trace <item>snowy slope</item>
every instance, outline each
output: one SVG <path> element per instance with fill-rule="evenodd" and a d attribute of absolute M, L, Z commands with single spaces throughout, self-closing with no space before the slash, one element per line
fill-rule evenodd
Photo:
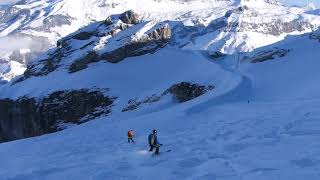
<path fill-rule="evenodd" d="M 241 55 L 242 63 L 236 67 L 236 57 L 230 55 L 223 60 L 213 62 L 203 56 L 195 59 L 196 54 L 167 47 L 155 54 L 146 56 L 146 59 L 132 59 L 113 66 L 109 64 L 100 65 L 108 73 L 113 68 L 117 69 L 130 64 L 133 68 L 148 67 L 159 63 L 163 65 L 155 67 L 172 67 L 176 62 L 180 66 L 183 58 L 189 63 L 175 74 L 175 78 L 187 77 L 192 79 L 203 80 L 215 78 L 225 82 L 225 88 L 214 91 L 194 100 L 165 109 L 157 108 L 157 111 L 147 112 L 140 110 L 130 112 L 126 115 L 117 112 L 110 116 L 94 121 L 54 134 L 2 144 L 0 146 L 0 174 L 3 179 L 148 179 L 191 179 L 262 180 L 279 179 L 284 180 L 319 179 L 319 123 L 320 88 L 318 84 L 319 50 L 319 32 L 302 36 L 291 36 L 278 43 L 258 49 L 248 54 Z M 160 142 L 164 144 L 160 151 L 173 150 L 153 158 L 148 151 L 146 141 L 148 133 L 154 128 L 158 128 L 158 135 Z M 286 48 L 291 50 L 284 56 L 278 57 L 257 63 L 249 63 L 252 58 L 275 47 L 282 49 Z M 127 129 L 135 129 L 137 143 L 133 144 L 126 143 L 126 133 Z M 98 71 L 99 66 L 92 66 L 80 73 L 93 73 L 89 70 Z M 58 72 L 45 77 L 36 78 L 28 82 L 39 81 L 44 78 L 57 77 Z M 163 61 L 164 57 L 157 60 L 157 56 L 168 57 L 182 57 Z M 163 82 L 155 81 L 157 85 L 164 84 L 170 78 L 166 77 Z M 183 69 L 188 67 L 193 70 L 188 69 L 188 73 L 184 74 Z M 155 74 L 162 68 L 154 68 Z M 135 87 L 132 91 L 125 92 L 135 94 Z M 129 74 L 133 78 L 140 75 Z M 169 68 L 168 75 L 172 72 Z M 124 80 L 120 77 L 120 83 Z M 113 84 L 112 80 L 107 84 Z M 104 75 L 102 71 L 98 74 Z"/>
<path fill-rule="evenodd" d="M 320 40 L 319 24 L 319 16 L 302 8 L 282 6 L 275 1 L 250 0 L 246 1 L 146 1 L 120 1 L 26 0 L 14 6 L 31 9 L 31 17 L 27 11 L 18 11 L 23 14 L 9 24 L 1 24 L 3 36 L 25 33 L 29 37 L 40 37 L 49 39 L 49 43 L 57 45 L 30 62 L 24 75 L 13 78 L 16 71 L 25 71 L 20 64 L 6 60 L 2 76 L 12 82 L 0 85 L 0 142 L 55 132 L 60 128 L 71 127 L 57 133 L 0 144 L 0 178 L 9 180 L 26 179 L 85 179 L 192 179 L 261 180 L 279 179 L 284 180 L 319 179 L 319 110 L 320 100 L 318 80 L 319 74 Z M 90 112 L 83 117 L 80 111 L 87 111 L 90 97 L 82 94 L 101 92 L 104 96 L 113 97 L 110 106 L 93 106 L 94 121 L 90 121 Z M 160 142 L 164 144 L 159 157 L 152 157 L 145 140 L 153 128 L 158 129 Z M 126 144 L 126 131 L 132 128 L 136 133 L 135 144 Z M 23 45 L 14 56 L 27 61 L 24 55 L 31 51 Z M 193 97 L 186 102 L 178 98 L 181 94 Z M 43 26 L 42 22 L 51 15 L 59 15 L 47 20 L 50 24 Z M 201 88 L 206 90 L 199 96 L 192 95 Z M 69 121 L 71 115 L 79 117 L 76 121 Z M 50 131 L 42 130 L 44 124 Z M 136 10 L 124 12 L 127 8 Z M 102 20 L 94 23 L 88 23 L 94 20 Z M 193 84 L 185 86 L 186 82 Z M 99 100 L 93 99 L 93 104 Z"/>
<path fill-rule="evenodd" d="M 5 81 L 9 81 L 13 78 L 16 77 L 17 74 L 23 74 L 24 70 L 25 72 L 26 67 L 25 67 L 21 64 L 15 61 L 9 61 L 11 62 L 7 62 L 2 66 L 1 67 L 0 72 L 4 72 L 0 75 L 4 78 L 1 79 Z"/>
<path fill-rule="evenodd" d="M 305 14 L 304 9 L 284 7 L 275 2 L 255 1 L 240 1 L 230 2 L 220 1 L 205 8 L 220 10 L 214 11 L 215 15 L 223 15 L 219 17 L 206 17 L 208 12 L 200 11 L 208 1 L 193 1 L 187 2 L 167 1 L 151 2 L 166 5 L 173 3 L 180 7 L 167 13 L 162 13 L 161 20 L 155 18 L 160 10 L 158 6 L 154 6 L 155 9 L 149 9 L 149 17 L 140 9 L 138 15 L 133 11 L 127 11 L 122 14 L 115 14 L 84 27 L 57 41 L 57 46 L 38 57 L 29 64 L 23 76 L 14 79 L 16 72 L 20 74 L 24 71 L 24 67 L 15 62 L 7 65 L 11 61 L 5 61 L 2 76 L 8 81 L 14 78 L 13 82 L 0 86 L 0 98 L 15 100 L 19 105 L 3 102 L 3 110 L 6 115 L 2 128 L 8 126 L 9 129 L 13 127 L 9 122 L 18 122 L 15 126 L 19 126 L 21 130 L 11 131 L 16 133 L 11 138 L 6 137 L 4 141 L 33 136 L 55 131 L 50 129 L 35 133 L 27 133 L 34 130 L 44 128 L 34 127 L 27 131 L 25 129 L 39 123 L 43 116 L 48 117 L 51 125 L 70 116 L 65 117 L 60 114 L 54 119 L 50 119 L 52 107 L 48 109 L 44 107 L 33 107 L 45 111 L 36 116 L 40 120 L 31 119 L 21 125 L 21 119 L 24 113 L 29 114 L 34 112 L 20 103 L 24 98 L 32 98 L 27 101 L 35 106 L 42 102 L 44 98 L 51 97 L 52 103 L 57 102 L 53 98 L 57 92 L 78 90 L 103 91 L 105 96 L 116 97 L 116 101 L 112 103 L 112 112 L 120 112 L 144 107 L 151 104 L 145 111 L 157 111 L 157 107 L 168 108 L 177 103 L 167 98 L 168 92 L 173 91 L 174 87 L 180 83 L 187 82 L 199 86 L 205 86 L 208 90 L 214 88 L 214 94 L 226 93 L 231 89 L 240 86 L 241 79 L 247 86 L 251 85 L 249 77 L 212 64 L 210 61 L 222 59 L 225 65 L 235 64 L 236 54 L 227 54 L 244 51 L 242 61 L 255 63 L 278 57 L 291 57 L 292 51 L 298 51 L 285 47 L 279 46 L 276 42 L 284 38 L 290 39 L 290 34 L 300 34 L 317 27 L 313 24 L 318 22 L 319 16 Z M 34 6 L 41 9 L 44 4 L 40 4 L 40 1 L 24 1 L 16 6 Z M 48 1 L 47 5 L 65 4 L 59 10 L 67 8 L 72 1 Z M 191 6 L 195 6 L 191 14 L 184 14 L 182 19 L 176 20 L 186 8 Z M 19 106 L 19 118 L 10 113 L 10 105 L 14 107 Z M 186 25 L 191 23 L 189 18 L 203 18 L 200 24 Z M 29 53 L 28 49 L 23 49 L 11 56 L 20 57 L 19 55 Z M 262 80 L 262 83 L 270 86 L 277 81 Z M 282 11 L 267 11 L 265 6 L 274 8 Z M 256 89 L 254 93 L 263 93 L 266 88 Z M 289 93 L 285 92 L 281 98 L 286 99 L 291 97 L 286 97 Z M 72 119 L 71 123 L 79 123 L 80 119 Z M 319 36 L 309 36 L 312 40 L 317 40 Z M 189 95 L 192 99 L 205 92 L 202 92 L 198 95 Z M 272 45 L 259 48 L 258 47 L 271 43 Z M 72 109 L 63 111 L 68 112 L 76 108 L 67 106 Z M 121 3 L 117 6 L 129 6 Z M 212 41 L 212 35 L 218 37 Z M 181 90 L 186 91 L 196 92 L 194 90 Z M 284 9 L 289 13 L 283 14 Z M 178 89 L 177 96 L 181 96 Z M 22 55 L 22 60 L 27 61 Z M 228 8 L 221 10 L 223 6 Z M 280 85 L 278 89 L 284 89 Z M 317 92 L 315 89 L 309 92 Z M 92 111 L 96 111 L 96 105 Z M 295 88 L 287 85 L 290 89 Z M 208 21 L 206 26 L 204 20 Z M 195 71 L 200 73 L 190 73 Z M 303 97 L 303 93 L 299 96 Z"/>
<path fill-rule="evenodd" d="M 310 13 L 308 9 L 293 7 L 286 7 L 280 4 L 276 1 L 252 0 L 235 0 L 231 1 L 201 0 L 184 1 L 180 0 L 163 0 L 159 1 L 149 0 L 126 0 L 122 1 L 108 0 L 29 0 L 22 1 L 4 11 L 0 17 L 0 37 L 3 37 L 13 45 L 9 48 L 1 48 L 1 58 L 7 61 L 16 61 L 26 65 L 24 59 L 30 61 L 34 56 L 55 46 L 57 40 L 92 22 L 104 20 L 110 15 L 122 13 L 127 10 L 132 9 L 140 15 L 143 21 L 163 22 L 167 20 L 175 22 L 176 28 L 174 28 L 176 36 L 173 42 L 176 47 L 195 50 L 209 50 L 213 52 L 217 51 L 228 54 L 239 51 L 250 51 L 258 47 L 264 46 L 282 40 L 287 34 L 299 34 L 312 31 L 318 27 L 320 22 L 319 14 L 314 13 Z M 10 56 L 15 52 L 20 52 L 21 49 L 29 49 L 29 53 L 18 56 Z M 22 48 L 19 42 L 21 40 L 28 42 Z M 15 75 L 21 75 L 17 71 Z"/>

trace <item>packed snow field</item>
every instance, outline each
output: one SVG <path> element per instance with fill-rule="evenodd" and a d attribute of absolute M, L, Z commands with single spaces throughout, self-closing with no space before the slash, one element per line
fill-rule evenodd
<path fill-rule="evenodd" d="M 172 104 L 166 108 L 155 106 L 151 108 L 145 107 L 139 110 L 126 113 L 115 113 L 108 117 L 101 118 L 61 132 L 23 140 L 0 144 L 0 179 L 15 180 L 21 180 L 92 179 L 97 180 L 104 179 L 201 179 L 234 180 L 299 180 L 303 179 L 316 180 L 320 178 L 320 143 L 318 139 L 320 132 L 320 100 L 318 80 L 319 74 L 318 68 L 320 64 L 316 57 L 320 57 L 319 42 L 311 39 L 307 36 L 290 37 L 279 43 L 263 48 L 268 49 L 274 47 L 289 48 L 290 52 L 286 56 L 255 64 L 244 62 L 237 66 L 235 56 L 231 56 L 221 61 L 213 61 L 202 57 L 198 57 L 199 64 L 187 59 L 187 65 L 196 68 L 187 75 L 183 75 L 184 70 L 175 73 L 182 75 L 175 77 L 182 78 L 206 77 L 206 83 L 211 78 L 215 81 L 219 78 L 218 88 L 194 100 L 180 104 Z M 159 156 L 154 156 L 148 151 L 147 138 L 152 129 L 157 129 L 159 141 L 163 144 Z M 155 53 L 148 67 L 152 67 L 152 63 L 156 63 L 160 69 L 173 64 L 177 69 L 184 67 L 179 58 L 174 58 L 161 62 L 156 59 L 159 54 Z M 135 143 L 127 143 L 126 133 L 130 128 L 136 132 Z M 176 56 L 196 57 L 201 56 L 192 53 L 180 51 Z M 136 62 L 142 66 L 146 62 L 137 60 L 123 63 L 123 65 Z M 170 49 L 165 48 L 160 54 L 170 53 Z M 91 66 L 85 73 L 89 73 L 97 66 Z M 195 64 L 205 68 L 205 72 L 200 67 L 197 71 Z M 41 82 L 41 78 L 36 78 L 28 82 L 37 81 Z M 58 77 L 54 73 L 47 78 Z M 158 85 L 166 82 L 158 80 Z"/>
<path fill-rule="evenodd" d="M 319 179 L 319 143 L 318 138 L 319 132 L 319 100 L 312 101 L 294 101 L 265 103 L 261 102 L 239 102 L 211 107 L 205 111 L 187 115 L 179 108 L 130 119 L 101 119 L 55 134 L 6 144 L 0 146 L 1 158 L 1 179 L 19 180 L 26 179 L 112 179 L 199 179 L 257 180 L 284 179 L 290 180 L 313 179 Z M 171 148 L 172 152 L 164 152 L 158 156 L 153 156 L 148 152 L 147 135 L 155 126 L 158 130 L 159 139 L 163 145 L 161 152 Z M 131 145 L 126 142 L 126 132 L 128 128 L 132 128 L 137 132 L 136 143 Z"/>

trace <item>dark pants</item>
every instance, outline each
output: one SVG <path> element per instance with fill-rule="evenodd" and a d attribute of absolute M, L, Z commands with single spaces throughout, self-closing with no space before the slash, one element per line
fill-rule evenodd
<path fill-rule="evenodd" d="M 134 141 L 132 137 L 130 137 L 132 138 L 128 137 L 128 143 L 130 143 L 130 140 L 133 144 L 134 142 Z"/>
<path fill-rule="evenodd" d="M 150 145 L 150 151 L 149 149 L 150 152 L 153 151 L 154 147 L 156 149 L 155 154 L 159 154 L 159 150 L 160 146 L 158 145 Z"/>

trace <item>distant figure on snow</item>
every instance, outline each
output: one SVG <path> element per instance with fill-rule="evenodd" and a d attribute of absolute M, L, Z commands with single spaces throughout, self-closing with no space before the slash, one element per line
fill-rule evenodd
<path fill-rule="evenodd" d="M 159 154 L 159 150 L 161 145 L 162 147 L 162 144 L 160 144 L 157 138 L 157 130 L 154 129 L 150 135 L 148 137 L 148 141 L 150 146 L 150 150 L 149 150 L 150 152 L 153 151 L 154 147 L 156 149 L 155 154 Z"/>
<path fill-rule="evenodd" d="M 134 142 L 133 138 L 134 134 L 133 130 L 129 130 L 127 136 L 128 134 L 128 143 L 130 143 L 130 140 L 133 144 Z"/>

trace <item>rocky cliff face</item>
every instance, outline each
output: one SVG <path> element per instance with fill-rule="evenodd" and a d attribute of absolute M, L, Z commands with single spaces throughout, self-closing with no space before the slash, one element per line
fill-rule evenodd
<path fill-rule="evenodd" d="M 140 20 L 138 14 L 132 11 L 127 11 L 120 15 L 119 18 L 109 17 L 105 20 L 89 26 L 62 39 L 57 42 L 57 48 L 47 54 L 47 57 L 28 65 L 23 77 L 15 82 L 20 82 L 32 76 L 43 76 L 56 70 L 60 65 L 63 59 L 72 58 L 73 63 L 68 67 L 70 74 L 87 68 L 88 64 L 102 61 L 106 61 L 112 63 L 117 63 L 129 57 L 139 56 L 150 53 L 154 53 L 159 49 L 165 47 L 171 39 L 172 33 L 171 29 L 168 24 L 164 23 L 155 24 L 155 25 L 141 35 L 136 35 L 141 30 L 136 28 L 138 27 Z M 110 47 L 108 50 L 98 48 L 102 45 L 106 45 Z M 74 56 L 74 52 L 79 52 L 78 58 Z M 83 44 L 80 46 L 77 44 Z"/>
<path fill-rule="evenodd" d="M 115 98 L 105 96 L 101 91 L 77 90 L 75 91 L 63 91 L 55 92 L 47 96 L 40 100 L 36 99 L 36 98 L 22 97 L 16 100 L 6 99 L 0 100 L 0 142 L 4 142 L 24 138 L 36 136 L 54 132 L 61 130 L 61 127 L 66 123 L 79 124 L 103 115 L 108 115 L 111 111 L 111 107 Z"/>

